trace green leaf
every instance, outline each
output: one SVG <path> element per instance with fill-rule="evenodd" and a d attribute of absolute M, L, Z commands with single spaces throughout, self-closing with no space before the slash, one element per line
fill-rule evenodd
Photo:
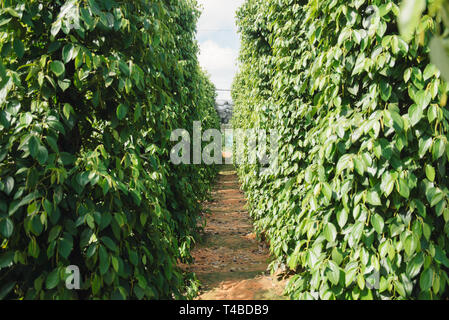
<path fill-rule="evenodd" d="M 340 278 L 340 269 L 333 261 L 329 261 L 329 265 L 330 269 L 326 274 L 331 283 L 335 285 L 338 285 Z"/>
<path fill-rule="evenodd" d="M 14 188 L 15 183 L 13 178 L 11 177 L 7 177 L 5 182 L 4 191 L 8 196 L 10 195 Z"/>
<path fill-rule="evenodd" d="M 345 226 L 348 219 L 348 214 L 346 210 L 347 209 L 343 209 L 337 213 L 337 220 L 340 227 L 343 228 Z"/>
<path fill-rule="evenodd" d="M 0 270 L 4 268 L 8 267 L 13 263 L 14 259 L 14 252 L 12 251 L 7 251 L 6 253 L 0 254 Z"/>
<path fill-rule="evenodd" d="M 407 271 L 406 269 L 407 274 L 411 279 L 417 276 L 421 270 L 422 267 L 424 263 L 424 258 L 422 253 L 418 253 L 407 265 Z"/>
<path fill-rule="evenodd" d="M 420 158 L 423 158 L 424 156 L 431 147 L 433 142 L 431 137 L 427 137 L 429 138 L 423 138 L 419 140 L 419 154 Z"/>
<path fill-rule="evenodd" d="M 54 226 L 50 231 L 48 238 L 48 242 L 51 242 L 57 239 L 59 236 L 62 230 L 62 227 L 60 226 Z"/>
<path fill-rule="evenodd" d="M 434 182 L 436 173 L 435 174 L 435 169 L 430 165 L 426 165 L 425 172 L 426 170 L 426 175 L 429 180 L 429 181 Z"/>
<path fill-rule="evenodd" d="M 382 204 L 379 195 L 377 191 L 369 191 L 367 195 L 367 199 L 368 203 L 374 206 L 381 206 Z"/>
<path fill-rule="evenodd" d="M 445 194 L 442 192 L 438 190 L 434 195 L 431 200 L 431 204 L 430 202 L 431 207 L 434 207 L 440 203 L 445 198 Z"/>
<path fill-rule="evenodd" d="M 53 61 L 52 63 L 51 61 L 50 67 L 51 71 L 58 77 L 59 77 L 64 74 L 65 70 L 65 68 L 64 64 L 60 61 Z"/>
<path fill-rule="evenodd" d="M 427 113 L 427 117 L 430 123 L 432 123 L 438 118 L 439 108 L 438 106 L 434 105 L 432 105 L 429 109 Z"/>
<path fill-rule="evenodd" d="M 66 63 L 70 62 L 73 58 L 75 58 L 74 46 L 72 44 L 69 44 L 65 45 L 62 52 L 63 62 Z"/>
<path fill-rule="evenodd" d="M 50 136 L 48 136 L 47 135 L 46 140 L 52 151 L 56 152 L 54 153 L 59 153 L 59 150 L 57 141 L 54 137 Z"/>
<path fill-rule="evenodd" d="M 345 269 L 345 282 L 346 286 L 350 286 L 354 281 L 356 277 L 357 273 L 357 269 L 356 267 L 353 267 Z"/>
<path fill-rule="evenodd" d="M 0 218 L 0 233 L 6 238 L 12 237 L 11 236 L 12 234 L 14 229 L 14 225 L 11 219 L 7 218 Z"/>
<path fill-rule="evenodd" d="M 405 251 L 408 256 L 412 256 L 415 252 L 417 248 L 418 244 L 418 240 L 415 235 L 414 235 L 411 234 L 407 236 L 404 242 L 404 247 Z"/>
<path fill-rule="evenodd" d="M 439 73 L 439 71 L 437 67 L 433 64 L 428 64 L 425 69 L 423 75 L 425 81 L 426 81 L 435 75 Z"/>
<path fill-rule="evenodd" d="M 114 300 L 126 300 L 127 298 L 127 292 L 123 287 L 119 286 L 114 292 L 111 299 Z"/>
<path fill-rule="evenodd" d="M 121 60 L 119 62 L 119 67 L 122 73 L 127 77 L 130 75 L 130 71 L 127 63 Z"/>
<path fill-rule="evenodd" d="M 38 153 L 39 145 L 40 147 L 40 142 L 38 138 L 36 136 L 32 135 L 31 136 L 28 142 L 28 146 L 30 154 L 33 158 L 36 158 Z"/>
<path fill-rule="evenodd" d="M 58 84 L 62 91 L 64 92 L 70 87 L 71 83 L 71 81 L 67 79 L 63 79 L 65 80 L 58 80 Z"/>
<path fill-rule="evenodd" d="M 0 89 L 2 89 L 5 84 L 8 80 L 9 79 L 6 72 L 8 72 L 0 59 Z"/>
<path fill-rule="evenodd" d="M 2 26 L 8 24 L 12 19 L 10 18 L 6 18 L 8 19 L 4 19 L 0 20 L 0 26 Z"/>
<path fill-rule="evenodd" d="M 419 122 L 423 117 L 423 110 L 421 106 L 414 104 L 409 109 L 409 113 L 408 113 L 411 125 L 414 126 L 419 123 Z"/>
<path fill-rule="evenodd" d="M 7 281 L 0 289 L 0 300 L 3 300 L 14 288 L 17 283 L 16 281 Z"/>
<path fill-rule="evenodd" d="M 34 193 L 29 194 L 20 200 L 16 200 L 11 203 L 9 207 L 8 212 L 9 216 L 11 216 L 20 208 L 25 205 L 27 205 L 32 201 L 39 197 L 40 195 L 41 194 L 37 191 L 33 192 Z"/>
<path fill-rule="evenodd" d="M 337 231 L 335 227 L 332 223 L 328 223 L 325 228 L 324 232 L 325 238 L 326 236 L 327 241 L 332 242 L 334 242 L 336 239 L 337 235 Z"/>
<path fill-rule="evenodd" d="M 51 290 L 55 288 L 58 284 L 60 279 L 59 276 L 59 268 L 55 269 L 47 276 L 46 281 L 46 288 L 47 290 Z"/>
<path fill-rule="evenodd" d="M 407 68 L 405 72 L 404 73 L 404 82 L 407 83 L 410 79 L 411 74 L 412 70 L 411 68 Z"/>
<path fill-rule="evenodd" d="M 73 248 L 73 241 L 72 237 L 68 234 L 65 234 L 63 238 L 58 241 L 58 251 L 61 256 L 66 259 L 68 258 Z"/>
<path fill-rule="evenodd" d="M 109 256 L 104 246 L 100 245 L 99 250 L 99 258 L 100 264 L 99 268 L 100 270 L 100 274 L 103 275 L 108 271 L 110 263 Z"/>
<path fill-rule="evenodd" d="M 38 148 L 37 156 L 36 157 L 40 165 L 43 165 L 47 162 L 48 158 L 48 150 L 42 145 L 41 144 Z"/>
<path fill-rule="evenodd" d="M 380 89 L 381 97 L 384 101 L 388 101 L 390 99 L 392 92 L 392 86 L 387 82 L 383 80 L 381 80 L 380 85 Z"/>
<path fill-rule="evenodd" d="M 13 46 L 16 53 L 19 59 L 20 59 L 24 56 L 25 48 L 22 42 L 19 38 L 15 38 L 13 42 Z"/>
<path fill-rule="evenodd" d="M 365 167 L 364 163 L 361 159 L 357 158 L 354 158 L 353 160 L 355 168 L 357 172 L 360 176 L 363 176 L 365 171 Z"/>
<path fill-rule="evenodd" d="M 120 104 L 117 109 L 117 118 L 120 120 L 126 119 L 125 118 L 128 112 L 128 107 L 126 105 L 122 104 Z"/>
<path fill-rule="evenodd" d="M 399 294 L 402 297 L 406 297 L 407 295 L 407 294 L 404 287 L 402 283 L 396 280 L 392 283 L 394 283 L 394 286 L 396 290 Z"/>
<path fill-rule="evenodd" d="M 384 219 L 378 214 L 374 214 L 371 219 L 371 223 L 378 234 L 382 234 L 384 227 Z"/>
<path fill-rule="evenodd" d="M 51 216 L 53 211 L 53 205 L 48 199 L 44 199 L 43 204 L 44 209 L 48 216 Z"/>
<path fill-rule="evenodd" d="M 430 225 L 426 223 L 423 223 L 423 234 L 425 238 L 425 239 L 430 240 L 430 238 L 432 234 L 432 229 Z"/>
<path fill-rule="evenodd" d="M 112 251 L 116 252 L 118 251 L 118 247 L 117 246 L 114 242 L 110 237 L 105 236 L 101 238 L 101 240 L 106 246 L 107 247 Z"/>
<path fill-rule="evenodd" d="M 112 256 L 111 259 L 111 263 L 113 267 L 113 268 L 117 273 L 119 270 L 119 261 L 117 257 Z"/>
<path fill-rule="evenodd" d="M 35 238 L 32 238 L 28 245 L 28 254 L 32 257 L 37 259 L 38 258 L 40 253 L 40 249 L 38 244 Z"/>
<path fill-rule="evenodd" d="M 357 283 L 360 289 L 363 290 L 365 289 L 365 279 L 363 275 L 362 274 L 358 274 L 357 279 Z"/>
<path fill-rule="evenodd" d="M 449 268 L 449 260 L 446 253 L 440 246 L 436 246 L 435 249 L 435 260 L 439 263 L 443 265 L 447 268 Z"/>
<path fill-rule="evenodd" d="M 332 190 L 329 184 L 324 182 L 323 184 L 322 182 L 322 189 L 323 193 L 328 200 L 330 201 L 332 198 Z"/>
<path fill-rule="evenodd" d="M 71 105 L 67 103 L 65 103 L 63 109 L 63 113 L 67 120 L 68 119 L 69 119 L 71 114 L 74 114 L 74 111 Z"/>
<path fill-rule="evenodd" d="M 50 32 L 51 30 L 51 35 L 54 37 L 58 34 L 61 29 L 62 25 L 62 20 L 58 19 L 57 21 L 53 23 Z"/>
<path fill-rule="evenodd" d="M 430 290 L 431 286 L 432 288 L 433 280 L 433 271 L 431 268 L 427 268 L 429 269 L 424 270 L 421 275 L 420 278 L 420 286 L 421 290 L 425 292 Z"/>
<path fill-rule="evenodd" d="M 401 132 L 404 128 L 404 123 L 402 118 L 400 114 L 394 111 L 391 111 L 390 113 L 393 120 L 393 125 L 396 132 Z"/>
<path fill-rule="evenodd" d="M 397 189 L 400 195 L 405 198 L 408 199 L 410 196 L 410 190 L 406 181 L 407 180 L 401 179 L 399 179 L 397 185 Z"/>
<path fill-rule="evenodd" d="M 439 159 L 445 154 L 446 150 L 446 145 L 445 140 L 444 140 L 441 138 L 437 138 L 434 142 L 433 144 L 432 151 L 433 160 L 437 160 Z"/>
<path fill-rule="evenodd" d="M 138 258 L 138 256 L 136 252 L 130 249 L 129 250 L 129 259 L 131 263 L 135 266 L 137 266 L 139 261 Z"/>
<path fill-rule="evenodd" d="M 43 225 L 42 223 L 39 215 L 33 215 L 31 219 L 31 230 L 34 234 L 38 236 L 42 233 L 43 229 Z"/>
<path fill-rule="evenodd" d="M 389 172 L 385 172 L 382 176 L 381 190 L 387 198 L 390 195 L 394 188 L 395 181 L 395 177 Z"/>
<path fill-rule="evenodd" d="M 95 296 L 96 295 L 100 292 L 101 286 L 101 277 L 96 274 L 95 273 L 92 283 L 92 292 Z"/>

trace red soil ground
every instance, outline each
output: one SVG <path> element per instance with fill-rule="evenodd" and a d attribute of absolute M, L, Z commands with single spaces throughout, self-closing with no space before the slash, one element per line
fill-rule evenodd
<path fill-rule="evenodd" d="M 286 280 L 279 280 L 277 275 L 272 276 L 267 270 L 270 259 L 269 251 L 263 243 L 258 242 L 253 233 L 253 227 L 251 219 L 245 208 L 246 200 L 244 195 L 241 191 L 236 173 L 231 166 L 224 166 L 212 195 L 214 199 L 205 206 L 211 212 L 205 216 L 207 222 L 202 239 L 193 252 L 194 263 L 184 268 L 196 274 L 201 283 L 201 293 L 198 299 L 203 300 L 274 300 L 287 299 L 283 296 Z"/>

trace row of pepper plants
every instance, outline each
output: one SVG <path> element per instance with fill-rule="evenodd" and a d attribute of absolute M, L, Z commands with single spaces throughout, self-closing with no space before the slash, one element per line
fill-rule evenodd
<path fill-rule="evenodd" d="M 193 121 L 202 121 L 203 128 L 218 128 L 219 122 L 214 109 L 215 88 L 200 68 L 197 57 L 198 47 L 195 36 L 199 10 L 195 0 L 26 0 L 3 0 L 0 4 L 0 299 L 181 299 L 194 294 L 195 279 L 178 268 L 179 262 L 190 262 L 190 248 L 194 242 L 201 203 L 207 196 L 216 171 L 215 166 L 175 166 L 169 161 L 171 148 L 170 133 L 177 128 L 191 129 Z M 70 274 L 65 268 L 73 265 L 79 267 L 81 278 L 81 290 L 68 290 L 65 281 Z"/>
<path fill-rule="evenodd" d="M 449 158 L 448 130 L 449 126 L 447 69 L 444 60 L 447 15 L 441 8 L 443 1 L 415 1 L 365 0 L 247 0 L 238 12 L 237 17 L 241 37 L 240 70 L 232 86 L 235 105 L 233 125 L 239 128 L 258 128 L 277 131 L 279 136 L 278 166 L 268 174 L 256 164 L 242 164 L 238 169 L 243 186 L 248 196 L 250 209 L 258 232 L 268 240 L 275 260 L 272 264 L 273 269 L 284 268 L 293 274 L 286 291 L 292 299 L 442 299 L 448 297 L 449 241 L 449 180 L 446 172 Z"/>

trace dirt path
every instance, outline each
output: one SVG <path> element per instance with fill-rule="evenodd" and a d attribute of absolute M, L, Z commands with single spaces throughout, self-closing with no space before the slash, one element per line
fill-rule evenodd
<path fill-rule="evenodd" d="M 267 269 L 270 256 L 266 247 L 255 239 L 251 220 L 248 213 L 244 207 L 246 203 L 244 195 L 240 190 L 237 176 L 232 166 L 224 166 L 213 192 L 213 201 L 207 203 L 206 207 L 211 213 L 206 215 L 207 223 L 201 243 L 198 243 L 193 253 L 195 263 L 186 268 L 190 271 L 195 272 L 201 283 L 201 293 L 198 299 L 203 300 L 274 300 L 287 299 L 282 295 L 285 285 L 285 281 L 279 281 L 276 276 L 271 277 Z"/>

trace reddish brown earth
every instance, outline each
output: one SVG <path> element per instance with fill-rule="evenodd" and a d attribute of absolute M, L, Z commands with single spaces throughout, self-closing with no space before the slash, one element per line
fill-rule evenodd
<path fill-rule="evenodd" d="M 269 251 L 263 243 L 258 242 L 253 233 L 253 227 L 251 219 L 245 208 L 246 200 L 244 195 L 241 191 L 237 176 L 232 166 L 224 166 L 212 194 L 213 200 L 205 205 L 209 212 L 206 216 L 207 223 L 201 240 L 193 251 L 194 264 L 184 267 L 189 271 L 194 272 L 197 276 L 201 283 L 201 292 L 198 300 L 273 300 L 286 299 L 283 295 L 286 280 L 278 280 L 278 276 L 271 276 L 267 269 L 270 259 Z"/>

